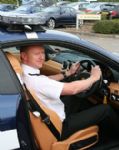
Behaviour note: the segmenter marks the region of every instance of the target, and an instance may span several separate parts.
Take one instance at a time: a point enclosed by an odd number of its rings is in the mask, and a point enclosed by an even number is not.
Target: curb
[[[71,29],[59,29],[59,31],[68,32],[69,33],[81,35],[86,35],[90,36],[101,37],[114,38],[119,38],[119,34],[101,34],[90,32],[85,32],[74,29],[73,30]]]

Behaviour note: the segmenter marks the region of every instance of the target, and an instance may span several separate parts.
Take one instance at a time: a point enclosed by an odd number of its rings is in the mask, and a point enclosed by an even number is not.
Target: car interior
[[[82,102],[82,100],[88,101],[88,107],[92,107],[99,104],[109,104],[114,108],[117,113],[119,113],[119,76],[119,71],[116,67],[112,62],[105,59],[104,61],[97,57],[95,53],[93,54],[83,52],[83,48],[79,50],[73,47],[64,45],[46,44],[45,42],[44,47],[46,54],[46,60],[44,65],[40,73],[47,76],[51,75],[56,74],[69,69],[73,63],[80,63],[80,70],[78,70],[76,74],[63,80],[62,82],[68,82],[85,79],[90,76],[90,71],[92,66],[99,65],[102,72],[102,76],[99,81],[94,84],[90,89],[84,92],[77,94],[72,98],[78,99],[78,101]],[[38,148],[44,150],[51,150],[49,149],[55,150],[59,150],[61,149],[66,150],[70,149],[71,150],[75,150],[78,144],[80,150],[86,149],[93,150],[110,149],[116,147],[114,146],[119,146],[119,139],[108,139],[108,137],[103,137],[103,141],[100,137],[98,133],[100,129],[97,125],[92,126],[83,130],[77,132],[73,135],[67,139],[63,141],[58,141],[57,139],[51,132],[37,116],[32,113],[34,112],[29,111],[30,115],[30,119],[34,137]],[[3,49],[4,52],[14,70],[17,74],[21,74],[22,72],[20,65],[21,61],[19,51],[19,47],[9,47]],[[32,89],[29,89],[31,93],[32,97],[37,103],[45,112],[45,113],[50,115],[51,121],[55,124],[55,128],[61,133],[61,129],[62,125],[58,117],[50,110],[44,107],[38,99]],[[78,102],[76,101],[73,105],[75,109]],[[15,57],[15,63],[13,61]],[[47,134],[47,139],[46,137]]]

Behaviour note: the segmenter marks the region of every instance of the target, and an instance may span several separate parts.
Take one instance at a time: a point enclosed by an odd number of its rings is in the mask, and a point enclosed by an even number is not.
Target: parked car
[[[76,23],[76,10],[70,7],[62,6],[52,6],[45,8],[41,10],[39,6],[35,7],[32,8],[34,9],[30,9],[30,7],[23,6],[13,12],[13,11],[9,13],[0,13],[1,17],[0,16],[0,20],[2,23],[9,24],[11,21],[13,25],[14,24],[21,24],[38,25],[44,25],[51,29],[53,29],[61,25],[75,25]],[[29,12],[28,10],[29,7]],[[31,15],[30,13],[31,11]]]
[[[51,6],[53,7],[48,7],[44,9],[40,12],[40,15],[45,17],[46,18],[46,22],[45,24],[48,28],[53,29],[56,27],[60,26],[61,25],[75,25],[76,23],[76,10],[70,7],[64,6]]]
[[[31,14],[41,11],[41,8],[42,10],[45,6],[40,3],[37,4],[37,3],[34,4],[22,5],[18,7],[18,8],[11,12],[12,13],[26,14]]]
[[[88,2],[73,2],[69,4],[66,5],[73,8],[77,10],[77,11],[81,11],[85,9],[88,4],[91,4]]]
[[[38,124],[35,122],[37,128],[36,132],[40,135],[44,136],[44,138],[42,137],[40,142],[38,145],[36,138],[32,125],[36,118],[40,121],[40,117],[37,112],[33,112],[30,105],[25,96],[26,92],[23,87],[23,83],[19,81],[19,76],[16,76],[22,71],[18,68],[14,68],[13,63],[16,65],[20,64],[19,59],[19,47],[31,44],[40,44],[44,45],[48,59],[43,67],[42,74],[49,75],[55,74],[60,72],[63,64],[65,63],[64,67],[66,68],[70,63],[79,62],[82,64],[82,69],[74,76],[70,78],[65,80],[65,82],[74,81],[80,79],[80,73],[83,75],[81,79],[85,78],[87,73],[89,74],[92,63],[100,66],[102,73],[102,77],[98,86],[94,86],[95,88],[91,88],[83,94],[83,97],[93,106],[100,104],[105,102],[105,96],[106,98],[106,102],[114,108],[118,116],[119,114],[119,57],[116,55],[88,41],[82,39],[74,35],[64,32],[53,30],[43,30],[35,32],[36,31],[27,32],[26,28],[19,29],[19,31],[13,30],[9,31],[5,28],[0,28],[0,149],[2,150],[15,149],[22,150],[26,149],[31,150],[38,150],[38,147],[41,147],[42,143],[48,146],[49,142],[48,135],[41,129],[43,128],[38,128]],[[111,138],[104,136],[104,138],[100,138],[100,134],[98,143],[91,147],[91,150],[106,150],[119,149],[119,139],[116,138],[116,136]],[[7,54],[10,53],[13,57],[9,60]],[[74,95],[81,100],[81,94]],[[58,142],[55,138],[55,142],[60,143],[65,142],[63,141]],[[47,128],[43,121],[40,123],[44,124],[46,130]],[[50,145],[47,150],[51,149],[51,145]],[[83,144],[78,144],[79,147]],[[32,120],[31,116],[33,117],[34,121]],[[87,132],[91,134],[93,132]],[[92,142],[88,140],[88,143]],[[87,143],[83,143],[84,146]],[[103,134],[103,131],[100,132]],[[13,59],[15,56],[15,60]],[[83,141],[81,140],[79,143]]]
[[[35,4],[30,5],[32,4],[28,5],[23,5],[19,7],[13,11],[7,12],[0,12],[0,17],[1,15],[0,20],[1,24],[9,24],[11,22],[13,24],[22,24],[26,25],[25,24],[33,25],[37,25],[41,24],[39,25],[45,24],[46,21],[44,16],[42,16],[38,13],[41,11],[42,8],[43,10],[44,6],[40,4],[34,3]]]
[[[101,13],[102,14],[106,14],[108,19],[119,18],[119,5],[117,4],[107,4],[106,7],[102,8]]]
[[[55,3],[51,6],[62,6],[72,3],[69,1],[60,1]]]
[[[13,4],[0,4],[0,11],[2,11],[6,12],[11,11],[17,8],[17,6]]]
[[[107,6],[106,5],[110,4],[107,2],[94,2],[96,3],[91,3],[88,5],[87,6],[85,10],[84,8],[84,12],[87,13],[100,13],[103,8],[104,10]]]

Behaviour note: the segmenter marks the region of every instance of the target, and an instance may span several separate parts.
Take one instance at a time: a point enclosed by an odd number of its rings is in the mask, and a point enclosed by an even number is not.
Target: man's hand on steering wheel
[[[102,74],[99,66],[97,65],[93,67],[92,68],[90,73],[91,75],[90,76],[94,82],[94,83],[99,80],[100,80]]]
[[[80,67],[80,63],[78,62],[74,63],[73,63],[69,69],[69,70],[66,71],[67,78],[68,77],[69,77],[75,74],[79,71]]]
[[[90,77],[92,80],[93,81],[89,88],[90,89],[88,89],[85,91],[78,94],[77,95],[78,97],[83,98],[87,97],[91,95],[95,92],[95,90],[101,87],[102,81],[102,74],[99,66],[97,65],[96,64],[94,61],[88,60],[81,60],[79,66],[80,66],[80,70],[79,67],[77,72],[76,70],[76,75],[74,76],[72,76],[72,81],[79,80],[81,80],[86,79]]]

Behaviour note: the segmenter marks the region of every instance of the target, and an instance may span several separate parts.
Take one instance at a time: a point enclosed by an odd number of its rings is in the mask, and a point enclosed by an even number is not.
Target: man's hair
[[[30,48],[28,47],[34,46],[38,46],[43,47],[43,45],[41,43],[40,45],[38,44],[34,45],[30,45],[22,46],[19,48],[20,52],[24,52],[28,50]]]
[[[19,52],[24,52],[29,49],[27,48],[30,46],[21,46],[19,50],[21,51]]]

